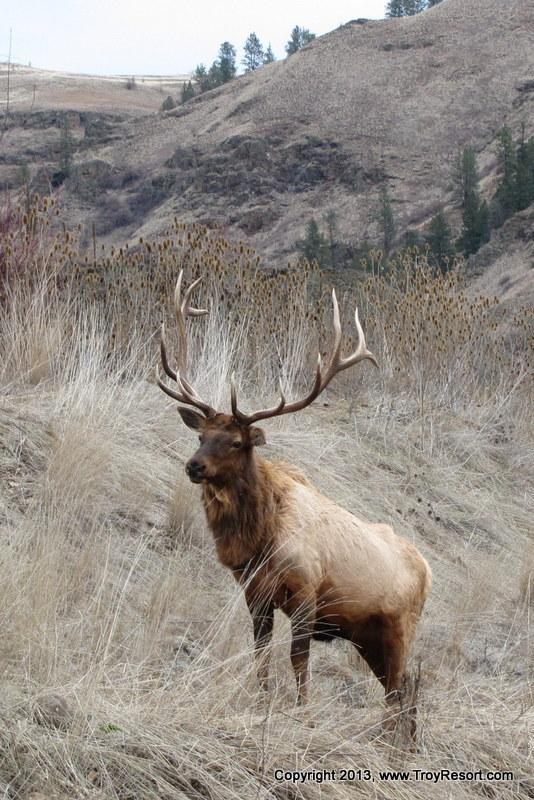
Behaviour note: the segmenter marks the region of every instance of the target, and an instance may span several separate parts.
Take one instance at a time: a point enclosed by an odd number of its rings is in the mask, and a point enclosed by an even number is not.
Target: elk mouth
[[[186,464],[185,470],[191,482],[198,484],[202,483],[206,478],[205,467],[197,461],[193,461]]]

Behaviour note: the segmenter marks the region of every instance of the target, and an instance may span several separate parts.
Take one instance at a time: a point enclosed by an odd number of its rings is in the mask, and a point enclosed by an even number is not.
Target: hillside
[[[207,530],[199,489],[187,480],[183,465],[197,447],[197,437],[179,421],[175,406],[154,384],[159,324],[166,318],[169,343],[177,343],[169,304],[179,263],[186,265],[186,284],[200,273],[204,278],[193,299],[210,313],[189,325],[189,377],[200,394],[221,410],[230,407],[230,375],[235,375],[244,409],[269,406],[280,375],[289,399],[297,398],[310,383],[318,338],[327,351],[331,345],[331,309],[323,316],[309,299],[322,278],[315,266],[265,275],[254,254],[195,227],[176,226],[173,245],[123,250],[79,269],[75,235],[52,228],[56,207],[44,201],[36,208],[23,208],[0,225],[0,308],[0,792],[6,800],[371,800],[528,800],[532,798],[533,664],[533,492],[532,335],[525,325],[523,347],[510,348],[508,335],[495,331],[491,302],[467,298],[455,276],[405,263],[405,272],[386,281],[378,272],[342,299],[344,332],[352,333],[349,313],[358,302],[366,337],[380,368],[362,363],[338,376],[311,408],[263,423],[267,441],[260,456],[296,463],[322,492],[362,519],[389,524],[421,550],[432,567],[434,583],[420,622],[410,665],[412,691],[407,699],[419,724],[416,749],[400,723],[394,733],[383,728],[396,720],[377,680],[347,642],[312,642],[310,706],[296,708],[288,620],[277,610],[269,695],[260,697],[253,666],[252,627],[242,592],[217,560],[212,534]],[[276,778],[278,770],[369,770],[370,780],[297,781]],[[380,777],[382,769],[480,771],[485,776],[460,781]]]
[[[389,186],[398,232],[423,228],[437,210],[444,207],[457,223],[450,192],[451,165],[460,147],[470,144],[477,150],[483,190],[489,197],[496,181],[496,133],[506,122],[517,136],[523,123],[528,135],[534,133],[534,7],[529,0],[513,0],[504,6],[497,0],[447,0],[415,17],[377,21],[354,21],[317,40],[289,59],[275,63],[196,98],[166,115],[139,115],[138,91],[117,90],[109,96],[109,106],[80,100],[74,91],[69,102],[50,97],[37,113],[15,103],[2,138],[1,180],[16,186],[22,161],[28,162],[34,185],[44,190],[58,163],[60,130],[67,106],[75,152],[73,174],[58,190],[72,223],[81,221],[89,233],[95,221],[97,234],[116,242],[160,231],[176,215],[185,220],[200,220],[249,241],[265,256],[282,264],[292,252],[307,220],[335,209],[341,238],[350,243],[378,240],[377,206],[380,187]]]

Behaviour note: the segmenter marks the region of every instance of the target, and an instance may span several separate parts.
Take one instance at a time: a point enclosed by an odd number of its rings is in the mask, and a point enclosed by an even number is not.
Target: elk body
[[[430,567],[416,548],[386,525],[364,522],[323,496],[293,464],[268,462],[256,454],[256,447],[265,443],[265,435],[255,422],[304,408],[318,396],[337,373],[365,359],[377,363],[367,347],[357,313],[355,319],[359,340],[357,350],[348,358],[341,358],[341,330],[337,300],[333,292],[335,342],[332,355],[325,369],[319,356],[313,388],[304,399],[288,403],[282,395],[277,406],[247,415],[238,409],[235,386],[232,381],[231,414],[219,413],[202,400],[185,377],[186,360],[185,317],[208,313],[188,305],[196,280],[181,301],[181,274],[174,294],[181,343],[179,371],[169,366],[163,330],[161,352],[165,372],[177,383],[177,391],[158,380],[160,387],[170,396],[186,406],[177,408],[185,424],[199,433],[200,446],[185,466],[191,482],[200,484],[207,521],[213,535],[219,560],[232,571],[234,578],[242,586],[252,618],[259,682],[267,689],[269,646],[276,607],[289,616],[292,630],[291,659],[296,678],[298,703],[306,701],[310,640],[342,638],[352,642],[382,684],[389,701],[399,698],[405,676],[407,660],[418,620],[431,584]]]

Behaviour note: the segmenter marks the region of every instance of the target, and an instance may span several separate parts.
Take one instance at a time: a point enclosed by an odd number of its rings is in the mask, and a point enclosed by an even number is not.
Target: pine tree
[[[195,70],[195,80],[198,85],[201,92],[205,92],[211,88],[209,75],[207,69],[204,64],[198,64]]]
[[[386,9],[386,15],[393,18],[405,16],[404,5],[404,0],[389,0]]]
[[[379,221],[382,235],[383,248],[386,255],[391,251],[395,234],[395,225],[390,196],[387,187],[382,187],[380,194]]]
[[[499,165],[502,172],[502,177],[497,188],[495,198],[499,205],[500,210],[502,214],[502,221],[515,211],[517,202],[516,191],[517,162],[515,150],[511,132],[506,125],[501,131],[499,135]]]
[[[412,229],[407,229],[403,236],[403,244],[404,248],[412,249],[416,248],[419,249],[424,242],[422,241],[420,233],[416,230]]]
[[[270,42],[264,54],[263,62],[264,64],[268,64],[273,62],[276,60]]]
[[[168,95],[162,103],[161,106],[161,111],[168,111],[173,109],[176,107],[176,103],[171,95]]]
[[[338,243],[337,241],[338,235],[337,218],[337,214],[334,209],[330,209],[325,215],[324,220],[327,226],[328,243],[330,267],[333,269],[336,267]]]
[[[476,231],[478,236],[478,248],[489,241],[491,233],[489,221],[489,207],[485,199],[480,204],[478,214]]]
[[[320,264],[326,260],[328,247],[325,237],[320,231],[319,227],[315,219],[311,218],[305,226],[305,234],[304,239],[297,241],[297,248],[308,261],[316,261]]]
[[[478,176],[475,153],[472,147],[466,147],[460,153],[455,166],[453,177],[455,192],[458,203],[462,211],[462,219],[463,227],[457,244],[466,256],[473,254],[479,249],[482,244],[489,240],[489,211],[486,201],[481,201],[478,189]]]
[[[516,199],[515,210],[522,210],[528,207],[534,200],[534,137],[527,141],[525,137],[524,125],[523,127],[521,139],[517,147],[516,158]]]
[[[451,229],[447,222],[444,214],[440,211],[432,219],[428,227],[428,231],[425,238],[429,248],[429,261],[444,270],[445,272],[452,261],[455,252],[453,243]]]
[[[220,46],[217,64],[218,64],[218,70],[221,83],[225,83],[233,79],[236,75],[237,70],[236,63],[236,49],[232,44],[225,40]]]
[[[458,206],[463,209],[467,203],[470,193],[477,190],[478,180],[478,175],[476,165],[476,156],[473,148],[469,146],[459,152],[457,159],[453,168],[453,189]]]
[[[509,128],[505,127],[499,134],[499,164],[502,175],[498,185],[492,205],[492,215],[499,225],[513,213],[524,209],[534,202],[534,136],[529,140],[525,139],[524,128],[519,142],[514,142]]]
[[[189,81],[183,84],[182,88],[181,97],[181,102],[184,103],[195,96],[195,91],[192,83],[193,82]]]
[[[316,35],[307,29],[295,26],[291,32],[290,38],[285,47],[287,55],[291,55],[295,53],[303,47],[308,44],[316,38]]]
[[[66,118],[61,129],[59,155],[59,170],[64,179],[70,175],[72,163],[73,151],[73,142],[68,119]]]
[[[389,0],[386,10],[387,17],[398,17],[409,16],[417,14],[424,10],[426,6],[426,0]]]
[[[242,61],[246,72],[254,71],[263,64],[264,54],[263,47],[257,35],[253,32],[248,37],[244,46],[244,57]]]
[[[426,0],[405,0],[405,4],[407,12],[407,15],[414,15],[420,13],[425,10],[426,6]]]

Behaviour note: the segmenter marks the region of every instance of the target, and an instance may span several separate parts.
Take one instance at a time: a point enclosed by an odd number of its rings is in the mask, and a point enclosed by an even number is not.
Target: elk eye
[[[237,449],[239,449],[240,448],[242,444],[241,441],[233,441],[231,447]]]

